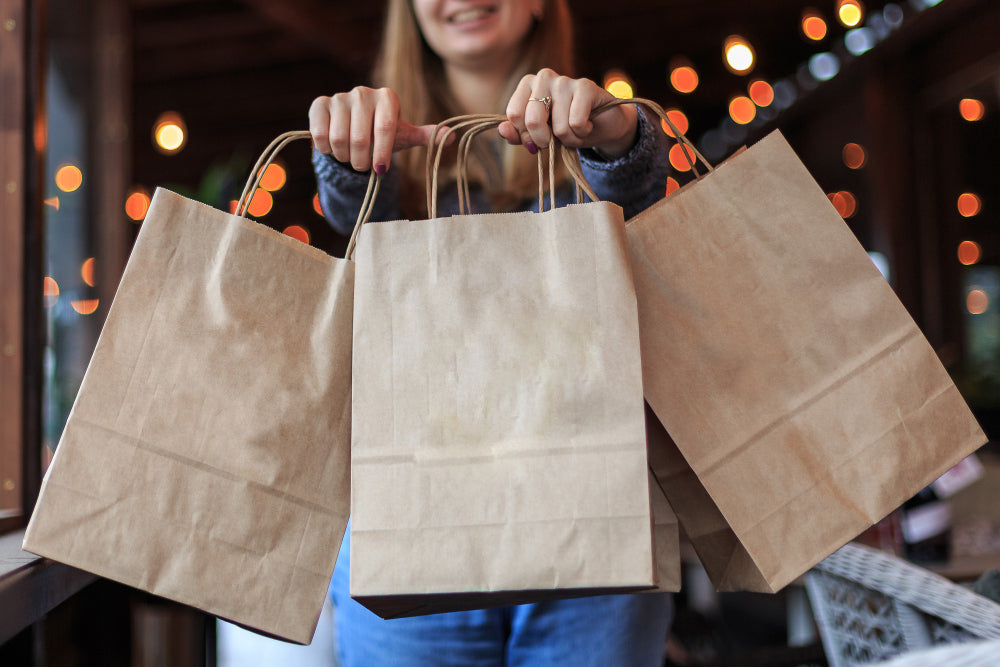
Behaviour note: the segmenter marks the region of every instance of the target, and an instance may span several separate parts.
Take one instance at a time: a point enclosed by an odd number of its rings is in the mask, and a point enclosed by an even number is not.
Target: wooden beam
[[[382,3],[358,2],[329,2],[325,0],[284,0],[277,2],[270,0],[241,0],[275,25],[280,26],[318,49],[344,68],[357,70],[369,67],[378,45],[382,13]]]
[[[26,106],[27,74],[27,0],[0,0],[0,80],[4,81],[4,91],[0,98],[0,285],[4,285],[4,295],[0,303],[0,519],[18,516],[23,512],[22,486],[23,480],[22,440],[23,416],[22,389],[25,369],[24,358],[24,272],[26,177]]]

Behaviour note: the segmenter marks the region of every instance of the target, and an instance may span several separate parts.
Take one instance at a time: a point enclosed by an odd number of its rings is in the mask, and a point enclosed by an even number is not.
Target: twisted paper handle
[[[310,131],[289,131],[278,136],[265,148],[251,171],[234,213],[242,217],[246,217],[252,194],[256,192],[264,173],[280,152],[289,144],[296,140],[311,139]],[[352,258],[360,226],[370,219],[381,182],[381,178],[372,170],[365,195],[345,253],[347,260]]]

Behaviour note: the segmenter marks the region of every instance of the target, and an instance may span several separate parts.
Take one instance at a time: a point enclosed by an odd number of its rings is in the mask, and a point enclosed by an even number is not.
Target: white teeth
[[[454,23],[461,23],[476,20],[489,14],[491,11],[487,8],[480,7],[461,11],[451,16],[449,20]]]

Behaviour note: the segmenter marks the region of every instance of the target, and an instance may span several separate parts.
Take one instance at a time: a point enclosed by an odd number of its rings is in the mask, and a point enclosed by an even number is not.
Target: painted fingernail
[[[538,149],[537,145],[533,142],[530,141],[525,143],[525,146],[530,153],[534,155],[538,153]]]
[[[382,176],[386,173],[387,169],[387,165],[379,163],[374,166],[374,170],[377,175]]]

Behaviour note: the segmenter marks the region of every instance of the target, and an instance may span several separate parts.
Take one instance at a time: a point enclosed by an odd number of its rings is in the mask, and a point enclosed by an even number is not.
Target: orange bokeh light
[[[71,305],[76,312],[82,315],[89,315],[96,311],[99,304],[99,299],[87,299],[83,300],[77,300],[71,301]]]
[[[966,303],[969,314],[978,315],[984,313],[989,307],[989,296],[984,290],[978,289],[968,291]]]
[[[45,276],[43,280],[43,303],[45,307],[51,307],[59,300],[60,290],[58,284],[55,279],[49,276]]]
[[[692,150],[683,144],[677,143],[671,147],[668,156],[669,161],[673,168],[681,172],[685,172],[691,170],[691,163],[694,162],[695,156]],[[690,159],[690,163],[685,156],[686,154]]]
[[[828,197],[839,214],[846,219],[851,217],[856,213],[857,207],[857,201],[854,195],[848,191],[842,191],[828,194]]]
[[[283,166],[277,163],[271,163],[265,170],[258,185],[265,190],[272,192],[279,190],[283,187],[286,182],[287,176],[286,171]]]
[[[866,164],[867,158],[865,149],[861,145],[851,142],[844,145],[842,152],[842,158],[845,165],[851,169],[859,169]]]
[[[307,230],[302,225],[292,225],[287,227],[283,231],[283,233],[305,244],[309,244],[310,240],[310,236]]]
[[[312,202],[313,208],[316,213],[321,216],[324,216],[319,197],[318,193],[315,193]]]
[[[43,200],[43,204],[55,209],[57,212],[60,208],[60,202],[58,196],[53,197],[49,198]]]
[[[962,194],[958,197],[957,204],[957,209],[961,216],[966,217],[972,217],[980,213],[982,206],[981,198],[973,193],[967,192]]]
[[[729,102],[729,114],[733,121],[739,124],[744,125],[753,121],[756,116],[756,106],[750,98],[745,96],[736,96]]]
[[[670,76],[670,82],[674,89],[681,93],[687,94],[693,92],[697,87],[699,83],[699,78],[697,72],[689,65],[681,65],[672,69]]]
[[[70,164],[64,164],[59,167],[55,174],[55,183],[58,189],[64,192],[72,192],[76,190],[81,186],[83,177],[82,172],[76,165]]]
[[[687,117],[680,109],[672,108],[665,111],[668,117],[681,134],[686,134],[689,128],[689,122]],[[670,127],[665,120],[661,119],[661,127],[666,134],[671,137],[675,136]]]
[[[679,182],[672,177],[668,177],[666,183],[666,187],[665,194],[668,195],[680,188]]]
[[[959,108],[960,114],[964,120],[972,122],[981,120],[985,114],[985,107],[982,101],[972,98],[965,98],[959,101]]]
[[[126,199],[125,208],[126,215],[132,220],[138,222],[142,221],[148,211],[150,203],[150,195],[142,188],[134,188],[129,194]]]
[[[81,266],[81,277],[85,284],[91,287],[95,285],[95,257],[90,257],[83,262]]]
[[[247,213],[255,217],[261,217],[269,213],[273,206],[273,198],[270,192],[259,187],[254,193],[252,198],[247,208]]]
[[[977,242],[967,240],[961,242],[958,247],[957,254],[960,263],[964,265],[970,265],[975,264],[981,259],[981,248]]]
[[[772,86],[764,80],[757,79],[751,82],[748,88],[749,97],[757,106],[766,107],[770,105],[774,99],[774,92]]]
[[[804,35],[809,39],[816,41],[822,40],[827,35],[827,25],[825,20],[814,10],[807,9],[803,14],[801,22],[801,28]]]

